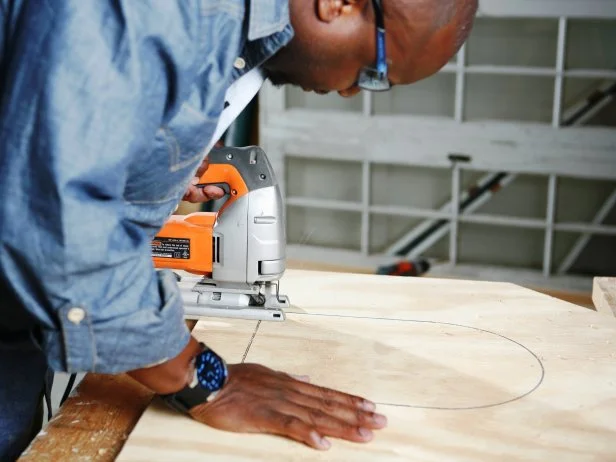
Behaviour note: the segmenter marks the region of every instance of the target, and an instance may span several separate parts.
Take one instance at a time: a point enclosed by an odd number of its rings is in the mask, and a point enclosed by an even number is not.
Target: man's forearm
[[[178,391],[191,382],[193,375],[193,359],[200,351],[199,343],[192,335],[189,342],[179,355],[170,360],[155,366],[147,368],[138,369],[128,372],[128,375],[153,391],[158,394],[163,394],[172,393]]]

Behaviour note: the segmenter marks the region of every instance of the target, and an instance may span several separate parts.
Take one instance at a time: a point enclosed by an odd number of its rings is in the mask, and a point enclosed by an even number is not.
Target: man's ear
[[[316,10],[319,21],[329,23],[341,16],[356,13],[360,13],[363,7],[368,0],[316,0]]]

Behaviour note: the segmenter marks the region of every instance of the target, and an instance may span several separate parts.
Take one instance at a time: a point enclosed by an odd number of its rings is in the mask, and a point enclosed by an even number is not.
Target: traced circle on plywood
[[[370,398],[380,404],[401,407],[446,410],[465,410],[486,408],[506,404],[526,397],[541,385],[545,372],[541,359],[523,344],[496,332],[460,324],[434,321],[297,313],[289,313],[288,324],[297,316],[301,321],[301,335],[297,335],[290,323],[287,328],[260,323],[259,331],[250,348],[251,361],[260,361],[260,352],[270,348],[283,337],[285,347],[277,352],[277,367],[287,369],[293,366],[298,351],[302,351],[302,373],[310,373],[313,382]],[[396,329],[398,323],[416,326],[412,328]],[[315,322],[318,318],[328,318],[327,324]],[[270,330],[276,338],[275,342],[268,338]]]
[[[545,374],[545,370],[543,364],[540,359],[534,352],[524,345],[506,336],[487,330],[460,324],[431,321],[425,321],[411,320],[410,322],[433,324],[442,325],[451,327],[469,329],[489,335],[495,336],[515,347],[526,357],[526,365],[528,371],[534,370],[534,377],[529,376],[524,380],[526,383],[517,394],[512,394],[508,399],[496,400],[490,403],[461,406],[461,405],[452,406],[390,403],[381,402],[380,404],[384,404],[403,407],[432,409],[447,410],[465,410],[487,408],[505,404],[522,399],[536,390],[542,384]],[[509,367],[514,368],[517,366],[509,364]]]

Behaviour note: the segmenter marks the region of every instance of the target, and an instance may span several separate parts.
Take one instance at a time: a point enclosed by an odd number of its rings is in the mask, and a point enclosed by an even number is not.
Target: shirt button
[[[237,57],[234,63],[234,67],[241,70],[242,69],[244,69],[246,65],[246,63],[244,59],[240,57]]]
[[[85,317],[85,311],[81,308],[77,307],[73,307],[68,311],[67,316],[68,320],[74,324],[78,325]]]

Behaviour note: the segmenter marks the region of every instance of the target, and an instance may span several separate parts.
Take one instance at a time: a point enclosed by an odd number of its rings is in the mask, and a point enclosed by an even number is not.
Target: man
[[[152,268],[149,242],[181,200],[202,201],[221,195],[215,187],[198,190],[188,185],[214,141],[229,85],[259,67],[274,84],[292,84],[318,92],[337,91],[342,95],[415,82],[436,72],[455,54],[468,35],[478,0],[355,0],[187,0],[179,1],[59,0],[53,1],[0,0],[0,197],[0,459],[12,460],[25,448],[40,425],[40,402],[50,371],[126,373],[202,423],[233,432],[258,432],[282,435],[320,450],[330,446],[327,436],[365,443],[387,422],[368,400],[324,388],[256,364],[227,365],[193,338],[184,324],[181,299],[173,274]],[[218,386],[206,385],[194,368],[208,361],[217,361]],[[382,16],[386,33],[381,37],[375,33]]]

